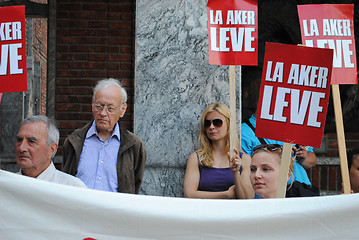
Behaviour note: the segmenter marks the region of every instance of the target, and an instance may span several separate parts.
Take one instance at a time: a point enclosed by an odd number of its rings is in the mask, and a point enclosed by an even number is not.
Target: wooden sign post
[[[279,198],[285,198],[287,185],[289,168],[291,159],[292,148],[292,144],[288,143],[284,143],[283,147],[282,158],[281,157],[280,173],[276,197]]]
[[[345,141],[344,129],[342,113],[341,102],[340,93],[338,84],[334,84],[333,86],[332,84],[332,89],[334,108],[336,125],[339,154],[341,170],[343,189],[344,194],[349,194],[351,193],[351,189],[349,175],[346,146]]]
[[[237,143],[236,139],[238,139],[237,135],[236,120],[236,70],[234,65],[230,65],[229,68],[229,79],[230,99],[230,149],[230,153],[231,157],[234,156],[234,149],[237,148]]]

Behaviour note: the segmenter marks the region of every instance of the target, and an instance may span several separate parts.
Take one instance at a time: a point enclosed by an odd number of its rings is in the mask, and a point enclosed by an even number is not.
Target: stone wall
[[[135,110],[134,131],[144,140],[147,150],[147,163],[142,190],[142,194],[170,196],[183,196],[183,180],[186,163],[189,156],[197,147],[197,140],[199,132],[199,120],[204,109],[211,103],[217,101],[229,104],[229,87],[228,66],[208,65],[208,56],[207,23],[206,1],[198,0],[188,0],[182,1],[138,0],[137,5],[136,17],[135,96]]]

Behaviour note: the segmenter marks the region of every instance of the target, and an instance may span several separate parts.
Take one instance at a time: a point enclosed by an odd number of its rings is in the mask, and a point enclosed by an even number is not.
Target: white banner
[[[0,170],[0,240],[45,239],[72,240],[95,239],[99,240],[124,239],[161,239],[165,240],[184,239],[276,239],[336,239],[357,239],[359,235],[359,194],[342,195],[322,197],[278,199],[246,200],[205,200],[162,197],[112,193],[55,184],[18,175]]]

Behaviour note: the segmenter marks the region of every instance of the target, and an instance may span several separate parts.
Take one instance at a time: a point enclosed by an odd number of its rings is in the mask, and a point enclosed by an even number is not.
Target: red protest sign
[[[357,69],[355,43],[354,35],[353,12],[354,7],[353,4],[326,4],[318,5],[314,4],[312,5],[302,5],[298,6],[298,11],[300,22],[302,38],[302,42],[307,46],[323,48],[329,48],[334,50],[333,67],[332,79],[331,84],[357,84]]]
[[[319,148],[321,144],[330,92],[330,84],[332,69],[332,62],[333,50],[290,45],[274,43],[267,43],[266,46],[259,100],[258,101],[256,131],[256,136],[259,137],[297,144],[314,146]]]
[[[208,31],[209,39],[209,64],[224,65],[257,65],[258,59],[258,20],[257,1],[253,0],[209,0],[207,4]]]
[[[8,92],[25,91],[27,90],[26,59],[26,49],[25,26],[25,6],[14,6],[12,7],[1,7],[0,10],[0,78],[0,92]]]

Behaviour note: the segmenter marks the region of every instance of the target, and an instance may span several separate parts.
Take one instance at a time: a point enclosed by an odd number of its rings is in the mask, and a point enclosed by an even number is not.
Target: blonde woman
[[[282,152],[282,146],[278,144],[263,144],[256,146],[253,150],[253,154],[250,168],[251,172],[250,175],[251,183],[256,194],[256,198],[275,198],[276,196],[279,178],[280,172],[280,167]],[[290,170],[288,176],[288,181],[293,171],[293,162],[291,159]],[[289,188],[291,187],[291,183],[289,183]]]
[[[227,105],[220,103],[213,103],[203,112],[200,123],[199,148],[196,152],[192,153],[188,159],[184,182],[184,196],[188,198],[223,199],[248,198],[253,198],[254,194],[250,181],[250,156],[239,152],[235,150],[235,155],[230,162],[229,153],[230,149],[229,136],[230,112]],[[230,164],[235,161],[240,163],[237,168],[231,168]],[[238,139],[235,141],[238,143]]]

